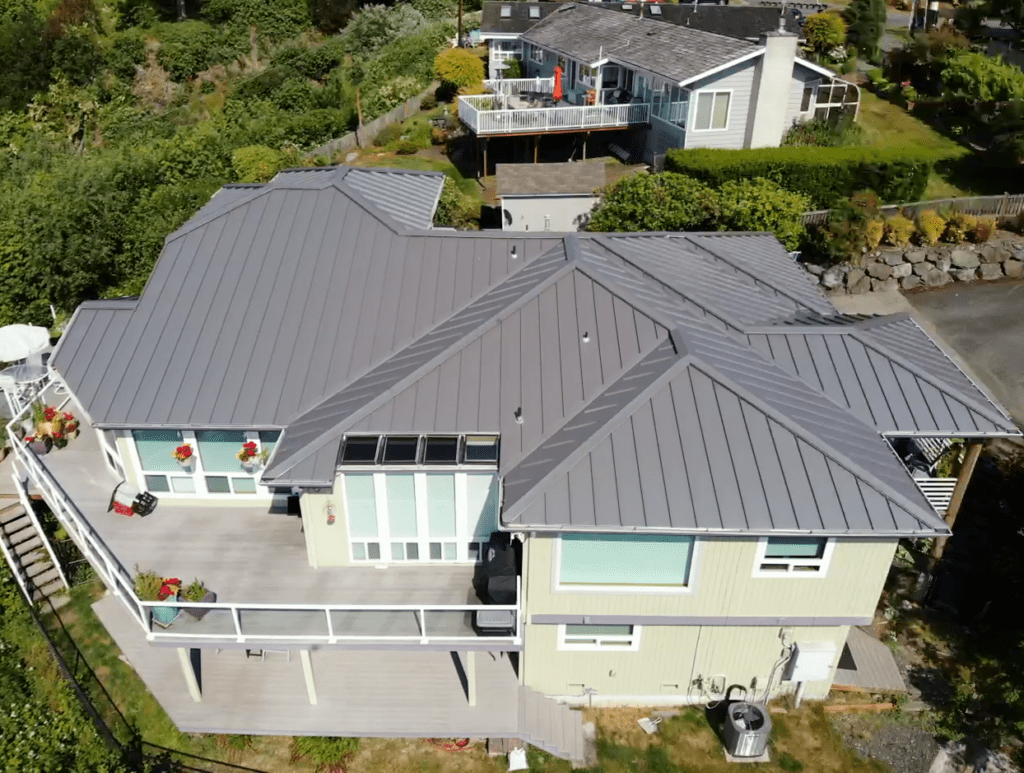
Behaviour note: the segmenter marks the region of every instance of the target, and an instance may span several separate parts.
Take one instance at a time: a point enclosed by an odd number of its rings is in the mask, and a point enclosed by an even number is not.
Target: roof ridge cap
[[[214,220],[230,213],[242,206],[251,202],[269,193],[274,187],[264,184],[257,188],[252,188],[252,195],[242,196],[224,208],[208,213],[200,218],[193,218],[185,222],[177,229],[166,236],[163,242],[164,246],[177,239],[190,233],[203,226],[207,225]],[[221,186],[203,206],[207,206],[225,186]]]

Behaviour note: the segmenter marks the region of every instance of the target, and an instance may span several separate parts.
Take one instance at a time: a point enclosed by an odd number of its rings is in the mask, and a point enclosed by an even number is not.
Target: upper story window
[[[540,6],[530,6],[529,11],[529,18],[534,19],[540,19]]]
[[[695,543],[695,537],[621,534],[563,534],[558,541],[556,564],[556,590],[652,592],[685,593],[692,589],[691,574]]]
[[[728,118],[732,92],[724,91],[717,92],[709,91],[697,93],[696,109],[693,128],[698,131],[719,130],[724,130],[728,128]]]
[[[544,50],[536,46],[531,46],[531,59],[535,62],[539,64],[543,64],[545,57]]]
[[[368,435],[352,435],[345,439],[338,459],[341,466],[369,466],[384,465],[405,467],[427,465],[448,466],[455,467],[465,465],[497,467],[499,453],[499,438],[494,435],[392,435],[388,436]]]
[[[796,576],[826,576],[835,540],[823,537],[770,537],[759,540],[753,572],[753,577]]]
[[[512,9],[511,5],[503,5],[500,10],[500,18],[510,18],[512,13]]]

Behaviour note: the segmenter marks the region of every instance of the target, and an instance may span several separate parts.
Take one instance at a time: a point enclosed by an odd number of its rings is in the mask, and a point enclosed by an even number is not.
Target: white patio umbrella
[[[46,349],[49,345],[50,335],[46,328],[21,324],[0,327],[0,361],[11,362],[23,359]]]

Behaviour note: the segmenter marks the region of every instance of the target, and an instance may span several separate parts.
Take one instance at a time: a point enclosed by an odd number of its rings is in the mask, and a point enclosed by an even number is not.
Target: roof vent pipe
[[[517,250],[516,246],[512,245],[510,252],[510,255],[512,259],[516,259],[517,257]]]
[[[522,424],[524,422],[522,408],[518,407],[514,413],[514,418],[517,424]]]

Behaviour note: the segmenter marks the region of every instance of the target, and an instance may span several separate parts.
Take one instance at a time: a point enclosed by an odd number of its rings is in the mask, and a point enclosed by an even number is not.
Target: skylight
[[[531,6],[529,9],[529,17],[535,19],[540,18],[540,10],[539,6]]]
[[[662,8],[658,5],[650,5],[649,8],[650,14],[653,16],[662,15]]]
[[[512,11],[512,7],[509,5],[502,5],[500,12],[500,18],[510,18]]]

